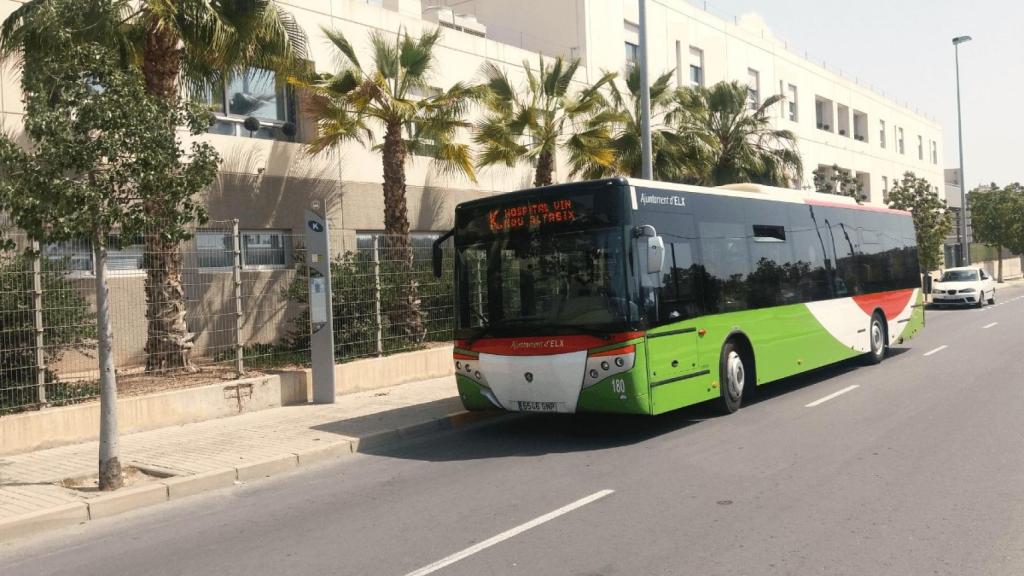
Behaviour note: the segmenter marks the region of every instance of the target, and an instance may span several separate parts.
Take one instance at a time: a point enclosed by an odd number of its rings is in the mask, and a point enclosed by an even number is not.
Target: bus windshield
[[[636,307],[630,305],[626,279],[626,258],[622,227],[547,233],[520,233],[495,236],[484,242],[458,247],[457,256],[460,292],[459,337],[502,335],[536,334],[620,329],[636,315]]]

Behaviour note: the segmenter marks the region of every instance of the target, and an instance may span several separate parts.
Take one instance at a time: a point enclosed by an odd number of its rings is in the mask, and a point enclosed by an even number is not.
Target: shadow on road
[[[721,415],[714,400],[657,416],[602,414],[551,415],[543,414],[509,414],[462,429],[396,444],[391,443],[359,447],[361,453],[394,458],[439,462],[534,456],[602,450],[637,444],[656,437],[676,432]],[[868,371],[856,358],[759,387],[748,405],[757,405],[858,369]],[[893,348],[889,356],[897,356],[906,352],[909,348]],[[867,371],[864,377],[871,377]]]

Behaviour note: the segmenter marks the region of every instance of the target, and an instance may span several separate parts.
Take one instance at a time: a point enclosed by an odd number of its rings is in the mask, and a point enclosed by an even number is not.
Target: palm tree
[[[675,72],[671,70],[658,77],[650,87],[650,99],[653,175],[656,180],[675,182],[693,182],[703,170],[701,162],[708,157],[708,144],[704,133],[686,129],[690,126],[681,121],[685,111],[679,105],[677,94],[670,81]],[[588,164],[580,174],[585,178],[597,178],[617,175],[642,176],[640,72],[638,67],[632,67],[626,77],[624,90],[617,81],[609,82],[609,106],[613,114],[612,127],[608,145],[614,153],[614,162],[610,167],[595,163]],[[591,125],[607,122],[607,114],[601,113],[590,119]]]
[[[97,41],[118,50],[126,66],[135,66],[142,71],[147,92],[167,100],[177,100],[180,92],[179,78],[192,93],[253,68],[285,73],[297,67],[306,54],[306,37],[291,15],[271,0],[81,0],[91,4],[90,26],[74,23],[81,40]],[[190,357],[194,335],[189,332],[186,322],[185,290],[182,280],[182,257],[178,238],[153,233],[146,236],[145,264],[148,331],[146,345],[148,370],[171,368],[193,369]],[[52,49],[45,32],[56,8],[53,0],[29,0],[13,12],[0,27],[0,51],[6,56],[25,57],[21,50],[45,53]],[[155,218],[174,219],[175,207],[156,202],[145,207]]]
[[[570,93],[571,84],[580,64],[578,58],[567,62],[561,56],[546,64],[541,56],[536,74],[527,60],[522,64],[528,81],[520,90],[516,88],[503,69],[491,62],[485,63],[482,70],[487,91],[485,116],[478,124],[474,140],[481,148],[477,161],[477,167],[497,165],[511,167],[526,160],[535,166],[534,186],[552,185],[558,149],[566,150],[573,173],[584,173],[590,166],[609,167],[614,164],[614,154],[607,144],[609,134],[606,122],[587,122],[603,112],[605,102],[601,94],[602,88],[614,79],[615,73],[605,73],[596,83],[575,93]],[[612,120],[605,110],[605,120]]]
[[[789,187],[791,183],[802,179],[802,163],[796,148],[796,137],[791,131],[772,128],[769,111],[785,98],[781,95],[773,95],[752,108],[747,86],[737,82],[720,82],[709,88],[704,87],[686,88],[680,91],[680,103],[687,112],[683,117],[683,130],[706,133],[710,145],[708,158],[703,173],[699,175],[697,183],[710,186],[741,182],[750,182]]]
[[[436,61],[433,50],[441,35],[439,28],[413,39],[406,31],[394,36],[372,31],[369,38],[374,58],[372,65],[363,68],[352,46],[341,32],[324,31],[339,53],[342,66],[337,73],[308,82],[294,80],[313,93],[312,115],[318,119],[318,133],[307,147],[311,153],[318,153],[349,141],[372,144],[375,128],[384,131],[383,145],[377,147],[382,153],[384,205],[384,223],[389,259],[399,265],[402,272],[411,273],[413,256],[410,246],[406,193],[406,165],[411,155],[432,157],[436,168],[444,174],[462,174],[476,181],[470,146],[455,141],[458,131],[473,126],[465,119],[470,108],[480,97],[482,89],[458,82],[446,90],[436,89],[428,83]],[[389,315],[391,323],[413,342],[422,342],[424,331],[415,281],[402,286],[398,305]]]

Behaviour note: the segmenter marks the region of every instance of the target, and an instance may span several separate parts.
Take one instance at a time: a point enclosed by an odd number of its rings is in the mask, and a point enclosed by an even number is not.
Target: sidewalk
[[[293,468],[357,452],[361,446],[365,448],[455,427],[478,419],[462,411],[452,376],[337,397],[336,404],[281,407],[242,415],[121,436],[121,463],[160,477],[108,493],[61,487],[61,480],[96,476],[98,445],[97,441],[9,456],[0,457],[0,543],[35,532],[119,513],[124,511],[287,471]]]

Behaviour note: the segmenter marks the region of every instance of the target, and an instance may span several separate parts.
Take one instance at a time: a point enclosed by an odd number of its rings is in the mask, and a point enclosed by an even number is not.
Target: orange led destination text
[[[501,209],[491,210],[488,215],[491,232],[496,232],[546,224],[571,222],[575,219],[576,214],[571,200],[556,200],[549,202],[539,202]]]

